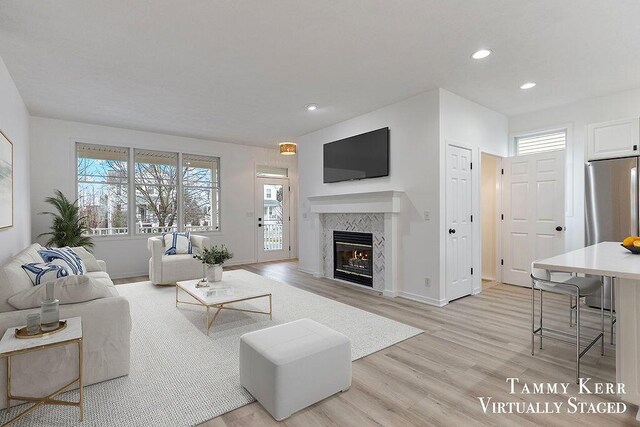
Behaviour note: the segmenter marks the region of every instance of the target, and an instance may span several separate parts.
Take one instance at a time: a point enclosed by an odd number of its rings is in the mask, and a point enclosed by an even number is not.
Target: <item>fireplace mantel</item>
[[[401,203],[404,192],[400,191],[379,191],[375,192],[367,192],[331,195],[307,196],[308,210],[313,226],[313,241],[318,249],[313,274],[319,277],[328,277],[324,270],[323,263],[323,256],[322,239],[323,233],[321,216],[327,214],[384,214],[384,289],[380,289],[384,295],[394,297],[398,294],[400,277],[399,254],[400,249],[398,217],[401,211]]]
[[[329,195],[311,196],[307,198],[309,202],[311,213],[400,213],[401,199],[404,193],[401,191],[379,191],[377,192],[370,192]]]

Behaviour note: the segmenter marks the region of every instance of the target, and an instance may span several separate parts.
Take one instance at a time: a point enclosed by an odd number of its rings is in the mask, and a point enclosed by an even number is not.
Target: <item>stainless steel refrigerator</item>
[[[586,223],[586,244],[591,245],[604,241],[621,241],[629,235],[639,236],[639,222],[638,218],[640,202],[638,191],[638,175],[639,157],[591,161],[586,163],[585,195],[586,203],[585,209]],[[611,306],[610,295],[610,281],[605,279],[605,298],[604,307],[609,310]],[[600,295],[586,298],[586,303],[590,306],[601,307]]]

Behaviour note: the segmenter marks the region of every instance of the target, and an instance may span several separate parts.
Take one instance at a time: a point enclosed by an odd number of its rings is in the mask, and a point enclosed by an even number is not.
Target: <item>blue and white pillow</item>
[[[192,246],[190,238],[190,232],[175,232],[171,233],[163,233],[162,237],[166,248],[165,255],[188,254],[192,254]]]
[[[55,263],[65,267],[70,274],[77,275],[82,275],[86,273],[86,266],[80,257],[69,247],[65,247],[61,248],[47,248],[37,251],[43,259],[45,263],[50,263],[56,260],[61,261]]]
[[[44,284],[62,277],[67,277],[69,273],[66,268],[62,265],[54,263],[30,263],[22,265],[22,267],[29,277],[34,286]]]

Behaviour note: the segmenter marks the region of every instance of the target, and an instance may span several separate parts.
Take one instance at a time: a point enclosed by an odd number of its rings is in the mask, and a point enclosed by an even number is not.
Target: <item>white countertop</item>
[[[621,278],[640,281],[640,255],[633,254],[621,246],[619,242],[602,242],[597,244],[538,261],[534,262],[534,266],[538,268],[555,271],[571,272]]]

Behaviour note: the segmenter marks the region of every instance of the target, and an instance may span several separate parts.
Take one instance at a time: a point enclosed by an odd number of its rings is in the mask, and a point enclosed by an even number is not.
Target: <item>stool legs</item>
[[[579,294],[576,294],[576,383],[580,382],[579,381],[580,373],[580,318],[580,313]]]
[[[542,342],[543,328],[542,330],[543,322],[543,291],[544,290],[540,289],[540,317],[539,321],[540,337],[539,348],[542,349]]]
[[[531,339],[531,355],[534,355],[535,339],[535,284],[533,279],[532,278],[531,285],[531,293],[532,291],[531,300],[531,332],[532,330]]]

